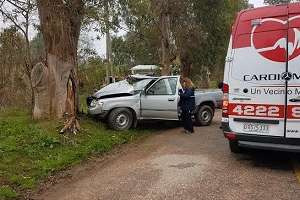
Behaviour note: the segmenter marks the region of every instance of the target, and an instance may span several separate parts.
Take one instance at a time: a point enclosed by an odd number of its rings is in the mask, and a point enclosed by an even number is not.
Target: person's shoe
[[[184,132],[187,134],[191,134],[194,133],[187,130]]]

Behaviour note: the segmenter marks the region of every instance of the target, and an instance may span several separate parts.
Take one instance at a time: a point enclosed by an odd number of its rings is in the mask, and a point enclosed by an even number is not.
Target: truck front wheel
[[[117,108],[113,110],[112,110],[109,115],[108,118],[108,123],[109,127],[115,130],[122,131],[127,130],[132,127],[133,121],[133,114],[129,109],[125,108]]]
[[[195,115],[195,117],[197,125],[204,126],[209,126],[211,123],[214,115],[214,111],[213,110],[210,106],[206,105],[204,105],[200,107]]]

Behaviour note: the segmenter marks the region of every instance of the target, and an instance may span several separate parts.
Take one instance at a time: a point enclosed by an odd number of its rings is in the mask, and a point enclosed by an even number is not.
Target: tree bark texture
[[[170,64],[171,66],[170,57],[170,31],[171,33],[170,26],[170,17],[168,13],[169,12],[162,12],[160,15],[160,21],[161,39],[161,62],[163,66],[162,71],[162,75],[171,75],[171,71]]]
[[[35,103],[33,115],[34,119],[59,119],[66,115],[70,116],[76,116],[78,105],[78,85],[76,68],[77,64],[77,49],[80,32],[81,23],[83,16],[83,4],[82,0],[68,0],[64,1],[60,0],[38,0],[37,2],[39,13],[40,23],[45,45],[46,55],[46,63],[42,64],[37,64],[34,68],[31,76],[34,87],[35,95]]]
[[[171,66],[171,24],[170,20],[169,1],[167,0],[152,0],[151,2],[154,10],[156,14],[159,18],[159,22],[158,26],[159,26],[161,38],[160,36],[161,43],[160,54],[160,63],[162,66],[162,75],[170,75],[172,70],[171,69],[170,64]]]
[[[184,77],[189,77],[191,76],[191,72],[192,62],[191,60],[188,52],[182,49],[180,53],[178,54],[180,54],[181,70],[181,75]]]

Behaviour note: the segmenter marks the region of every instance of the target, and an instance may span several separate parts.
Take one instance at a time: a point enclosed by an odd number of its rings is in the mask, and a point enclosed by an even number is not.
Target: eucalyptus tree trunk
[[[163,10],[163,11],[160,15],[160,21],[161,39],[161,62],[163,66],[162,71],[162,75],[170,75],[171,73],[171,67],[170,69],[171,61],[170,49],[171,47],[170,41],[171,33],[170,22],[170,18],[169,13]]]
[[[70,122],[74,122],[76,116],[78,104],[78,84],[76,68],[77,70],[77,50],[83,13],[83,7],[84,5],[82,0],[63,1],[61,0],[37,0],[37,4],[39,12],[40,23],[44,41],[46,53],[46,62],[37,64],[34,68],[31,75],[35,93],[35,103],[33,115],[34,119],[60,119],[67,115],[71,119]]]
[[[109,9],[108,0],[105,0],[104,3],[104,8],[105,12],[104,16],[105,26],[106,46],[106,57],[107,61],[106,68],[106,84],[108,84],[110,83],[109,74],[113,77],[114,75],[112,63],[112,44],[110,32],[109,18],[110,12],[109,14]],[[109,73],[109,69],[110,67],[110,71]]]
[[[189,53],[185,48],[188,48],[184,46],[183,48],[182,46],[180,53],[178,54],[180,54],[181,70],[181,76],[184,77],[190,77],[191,75],[192,61],[191,61]]]
[[[161,44],[160,53],[160,63],[162,66],[162,75],[170,75],[171,73],[171,66],[170,68],[171,62],[171,27],[169,5],[169,1],[167,0],[153,0],[151,1],[153,9],[155,10],[156,14],[159,19],[159,24],[158,24],[160,31],[160,40]]]

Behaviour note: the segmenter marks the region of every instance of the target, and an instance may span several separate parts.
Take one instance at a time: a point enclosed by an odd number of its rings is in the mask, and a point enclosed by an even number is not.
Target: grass
[[[80,112],[87,113],[87,107],[86,100],[87,96],[89,96],[92,94],[86,93],[84,94],[79,95],[80,109],[81,109]]]
[[[5,199],[13,199],[17,198],[17,194],[16,191],[9,186],[0,186],[0,200]]]
[[[130,142],[140,136],[142,131],[132,130],[121,133],[106,129],[104,125],[87,118],[82,118],[80,122],[82,130],[76,135],[58,135],[59,122],[52,122],[46,121],[37,123],[31,120],[30,115],[24,111],[14,110],[8,111],[1,111],[0,118],[0,200],[5,199],[13,199],[28,190],[34,190],[41,181],[53,173],[78,163],[94,154],[100,154],[112,150],[114,146]]]

